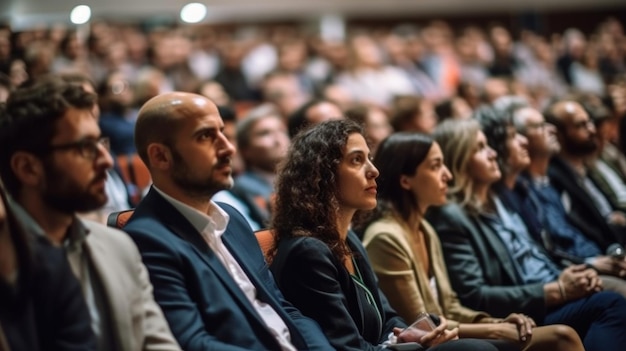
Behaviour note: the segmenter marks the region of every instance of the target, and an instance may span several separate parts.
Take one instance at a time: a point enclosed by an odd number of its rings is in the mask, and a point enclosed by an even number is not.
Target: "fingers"
[[[452,340],[458,339],[458,328],[455,328],[451,330],[445,330],[439,333],[438,334],[436,329],[430,333],[424,336],[420,339],[419,343],[423,345],[433,346]]]
[[[454,340],[459,338],[459,331],[458,327],[451,330],[447,330],[439,337],[445,341]]]
[[[614,270],[616,275],[623,278],[626,277],[626,259],[623,260],[615,261]]]
[[[568,267],[563,270],[563,273],[570,272],[574,273],[578,272],[582,272],[588,269],[586,265],[584,264],[580,264],[576,265],[573,265]]]
[[[425,345],[433,345],[435,341],[439,336],[443,334],[443,331],[437,329],[439,329],[440,328],[436,328],[420,338],[419,342],[420,344]]]
[[[527,316],[523,315],[521,315],[520,321],[521,322],[517,323],[520,341],[525,342],[528,338],[528,337],[532,335],[532,324],[535,322]]]

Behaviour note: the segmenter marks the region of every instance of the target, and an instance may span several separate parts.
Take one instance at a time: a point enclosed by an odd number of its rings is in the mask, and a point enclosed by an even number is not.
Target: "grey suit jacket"
[[[85,244],[95,270],[105,291],[109,307],[109,314],[114,328],[113,332],[117,337],[117,343],[121,350],[152,350],[157,351],[182,350],[174,338],[160,308],[155,301],[153,295],[153,288],[150,282],[146,268],[142,262],[141,257],[134,243],[126,233],[95,222],[83,220],[83,224],[89,229]],[[77,275],[77,267],[72,263],[72,268]],[[70,263],[76,261],[70,259]]]
[[[180,351],[180,347],[174,338],[160,308],[155,301],[153,295],[153,288],[140,255],[134,243],[126,233],[92,221],[75,218],[70,233],[83,225],[89,232],[84,239],[82,248],[88,251],[87,255],[104,292],[105,302],[108,308],[107,312],[115,340],[109,341],[120,351]],[[12,201],[12,207],[16,215],[28,230],[42,236],[47,236],[43,230],[22,207]],[[81,276],[79,251],[68,250],[68,260],[74,274],[83,285],[87,277]]]

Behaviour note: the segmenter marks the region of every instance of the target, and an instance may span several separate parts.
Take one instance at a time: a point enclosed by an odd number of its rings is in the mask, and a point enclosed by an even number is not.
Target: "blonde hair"
[[[433,136],[440,146],[444,157],[444,161],[453,176],[448,193],[448,197],[465,209],[475,213],[480,212],[482,204],[476,197],[474,193],[475,181],[468,175],[468,164],[474,152],[477,141],[478,134],[481,130],[479,122],[475,120],[472,119],[468,120],[447,120],[439,124],[435,130]]]

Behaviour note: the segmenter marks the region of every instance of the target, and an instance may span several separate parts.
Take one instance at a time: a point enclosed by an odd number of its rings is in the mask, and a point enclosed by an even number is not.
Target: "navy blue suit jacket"
[[[135,210],[134,214],[124,228],[137,244],[152,281],[155,299],[161,307],[175,336],[183,349],[188,351],[213,350],[279,350],[280,346],[250,302],[218,258],[188,220],[153,188]],[[301,315],[299,311],[286,301],[278,289],[265,261],[254,235],[244,218],[229,205],[219,204],[231,218],[222,239],[225,245],[239,263],[257,289],[257,297],[262,301],[270,304],[282,318],[290,330],[292,343],[300,350],[325,350],[332,349],[317,323]]]

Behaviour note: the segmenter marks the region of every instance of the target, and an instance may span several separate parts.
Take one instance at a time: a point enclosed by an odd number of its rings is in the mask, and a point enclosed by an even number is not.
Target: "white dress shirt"
[[[167,195],[156,187],[153,188],[161,195],[183,215],[203,237],[209,246],[227,269],[227,270],[246,296],[281,346],[282,350],[295,351],[296,349],[291,342],[290,332],[285,323],[275,310],[268,304],[258,299],[256,289],[237,261],[228,250],[221,239],[221,237],[225,231],[228,224],[229,218],[228,214],[224,211],[212,201],[208,214],[203,213]]]

